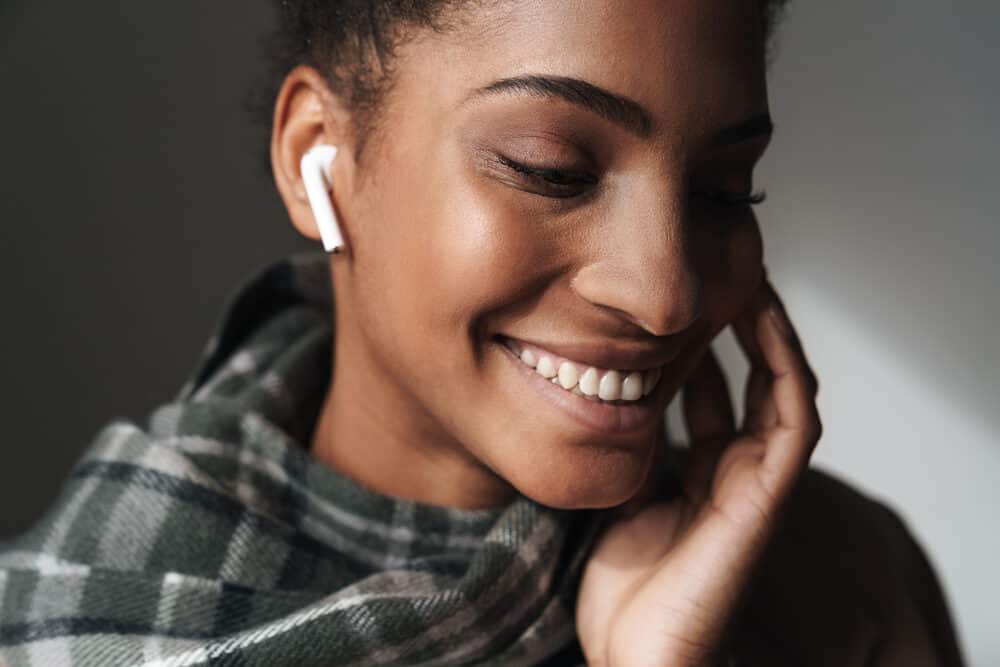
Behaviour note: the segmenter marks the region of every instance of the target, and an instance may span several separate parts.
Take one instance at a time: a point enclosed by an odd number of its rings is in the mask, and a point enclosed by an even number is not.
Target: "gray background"
[[[826,429],[814,462],[889,504],[904,517],[931,557],[948,590],[971,665],[1000,665],[1000,599],[998,505],[1000,404],[996,392],[1000,356],[993,345],[1000,320],[997,215],[1000,96],[1000,2],[851,1],[798,3],[783,28],[772,76],[772,105],[778,133],[758,176],[771,198],[761,209],[768,267],[798,325],[821,383],[820,406]],[[241,110],[241,99],[262,64],[257,41],[269,20],[262,0],[241,3],[0,1],[0,126],[3,132],[0,295],[4,309],[0,409],[6,439],[0,472],[0,537],[13,535],[39,516],[72,464],[102,424],[117,415],[140,419],[178,389],[214,328],[224,300],[250,273],[285,253],[312,247],[296,236],[257,157],[259,138]],[[737,380],[746,370],[728,336],[719,347]]]

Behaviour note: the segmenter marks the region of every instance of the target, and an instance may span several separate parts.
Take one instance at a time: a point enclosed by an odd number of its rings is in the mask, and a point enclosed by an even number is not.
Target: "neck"
[[[385,495],[437,505],[468,509],[492,508],[508,503],[517,494],[513,487],[470,454],[462,445],[447,434],[437,420],[423,410],[411,394],[394,382],[392,374],[371,360],[358,333],[351,326],[337,329],[332,361],[335,371],[313,434],[309,449],[316,458],[369,489]]]

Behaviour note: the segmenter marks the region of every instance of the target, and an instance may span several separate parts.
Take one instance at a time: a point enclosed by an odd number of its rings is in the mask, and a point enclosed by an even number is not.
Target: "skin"
[[[301,155],[316,143],[334,144],[341,150],[331,169],[332,195],[348,251],[330,258],[336,304],[335,373],[310,446],[315,456],[375,491],[434,504],[468,508],[496,507],[520,493],[553,508],[617,508],[617,520],[601,537],[584,571],[575,621],[589,665],[705,665],[721,659],[758,567],[822,430],[815,403],[817,384],[800,342],[763,268],[761,236],[751,205],[720,203],[714,193],[750,194],[753,168],[768,144],[765,66],[756,3],[725,0],[629,0],[580,0],[544,3],[512,0],[477,6],[445,33],[420,33],[397,50],[391,94],[383,101],[380,135],[368,142],[360,162],[349,107],[314,68],[300,67],[288,74],[277,102],[271,150],[276,181],[294,226],[308,238],[320,239],[298,171]],[[682,387],[691,446],[681,499],[661,501],[652,463],[662,450],[662,422],[615,434],[598,433],[541,400],[494,338],[501,335],[532,341],[680,352],[664,373],[658,398],[663,409]],[[639,134],[567,101],[520,93],[471,95],[495,80],[524,74],[576,77],[639,104],[648,116],[648,131]],[[736,427],[724,377],[708,345],[725,326],[732,326],[751,364],[744,423]],[[535,166],[582,172],[595,178],[575,185],[554,185],[504,166],[498,156]],[[833,626],[818,616],[815,627]]]
[[[504,504],[518,492],[546,505],[565,508],[617,508],[584,569],[576,612],[577,632],[589,665],[720,665],[729,646],[756,664],[961,665],[961,660],[942,593],[919,548],[891,512],[806,467],[823,429],[814,403],[818,385],[793,326],[763,268],[760,230],[750,205],[720,203],[714,193],[750,194],[753,168],[769,141],[763,49],[756,3],[725,0],[629,0],[627,12],[619,0],[538,1],[473,3],[448,32],[416,34],[396,52],[392,90],[381,108],[383,133],[368,141],[360,162],[348,103],[310,66],[288,74],[275,109],[271,157],[276,181],[294,227],[310,239],[320,239],[298,171],[302,154],[317,143],[340,148],[331,170],[333,200],[348,251],[330,258],[336,311],[333,379],[310,445],[314,456],[377,492],[440,505],[476,509]],[[661,421],[613,434],[596,432],[545,402],[497,341],[497,334],[536,342],[581,343],[605,349],[678,351],[659,383],[660,410],[684,387],[683,410],[691,442],[680,497],[665,501],[652,465],[663,449]],[[575,77],[637,103],[648,116],[648,131],[637,134],[563,99],[523,94],[471,95],[495,80],[523,74]],[[744,423],[735,425],[728,387],[708,343],[730,325],[750,363]],[[498,156],[537,167],[581,172],[591,178],[548,181],[506,167]]]
[[[383,124],[391,133],[366,148],[364,172],[354,160],[348,110],[310,69],[296,70],[286,80],[277,107],[273,149],[278,185],[295,226],[310,238],[319,238],[297,173],[300,154],[316,143],[333,143],[341,152],[331,168],[335,205],[350,252],[330,260],[337,308],[335,374],[311,447],[318,457],[377,491],[443,505],[478,509],[508,502],[516,491],[555,508],[613,507],[634,496],[652,463],[658,425],[611,436],[588,429],[540,403],[493,339],[498,333],[520,339],[682,350],[681,360],[690,360],[745,307],[761,276],[761,238],[750,206],[723,206],[704,195],[713,190],[749,193],[753,166],[767,143],[767,135],[719,148],[712,143],[720,132],[768,112],[761,41],[754,3],[645,1],[630,4],[590,1],[582,13],[578,3],[505,2],[465,17],[464,25],[442,36],[428,32],[399,50],[393,94],[385,101]],[[466,100],[470,92],[495,80],[526,73],[574,76],[639,102],[653,120],[653,130],[643,139],[567,102],[513,93]],[[498,153],[528,164],[584,171],[599,176],[600,183],[562,200],[544,195],[562,191],[533,181],[497,163]],[[661,380],[671,387],[660,394],[664,406],[684,381],[680,362]]]

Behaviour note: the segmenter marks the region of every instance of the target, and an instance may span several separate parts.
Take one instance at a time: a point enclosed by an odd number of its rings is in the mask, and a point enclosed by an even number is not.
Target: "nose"
[[[570,283],[580,297],[641,327],[652,335],[662,336],[683,331],[693,323],[701,311],[701,282],[694,263],[691,233],[685,221],[685,205],[679,196],[650,196],[648,189],[646,197],[628,197],[628,203],[616,209],[592,240],[595,246]]]

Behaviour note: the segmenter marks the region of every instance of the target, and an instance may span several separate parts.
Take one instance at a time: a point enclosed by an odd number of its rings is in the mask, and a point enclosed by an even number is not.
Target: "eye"
[[[497,160],[506,167],[521,176],[525,177],[533,183],[550,191],[545,193],[537,193],[543,196],[558,198],[567,198],[580,195],[589,187],[597,183],[598,179],[595,175],[588,172],[554,167],[536,167],[517,162],[501,155],[497,155]]]

